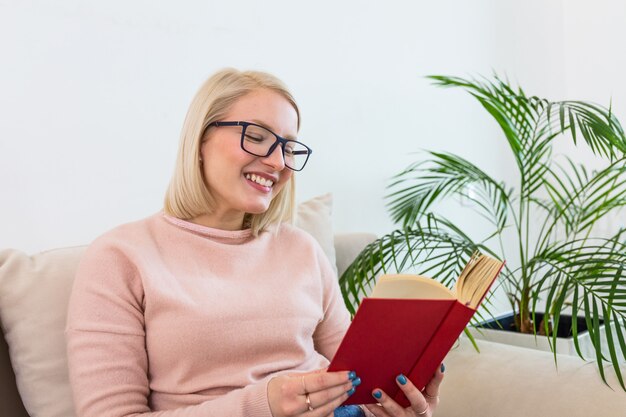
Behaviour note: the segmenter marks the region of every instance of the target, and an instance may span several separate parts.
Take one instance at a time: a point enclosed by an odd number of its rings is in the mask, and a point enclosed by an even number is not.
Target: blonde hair
[[[271,74],[258,71],[243,71],[229,68],[216,72],[202,85],[194,97],[187,112],[181,133],[179,147],[174,172],[166,193],[164,203],[164,213],[186,220],[211,212],[215,205],[215,200],[204,181],[202,167],[200,160],[200,150],[203,136],[209,125],[224,118],[232,105],[240,98],[257,89],[269,89],[282,95],[295,108],[298,119],[298,130],[300,126],[300,113],[296,102],[284,83]],[[246,214],[245,223],[250,225],[255,236],[273,224],[278,224],[287,219],[292,219],[295,205],[295,180],[293,174],[289,181],[272,200],[267,211],[260,214]]]

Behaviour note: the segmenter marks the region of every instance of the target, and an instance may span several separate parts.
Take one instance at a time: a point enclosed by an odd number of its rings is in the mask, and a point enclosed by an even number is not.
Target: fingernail
[[[406,377],[402,374],[401,374],[397,377],[397,381],[402,385],[404,385],[408,382],[407,381]]]
[[[356,378],[356,373],[354,371],[350,371],[348,374],[349,379],[353,380],[354,379]]]
[[[445,365],[442,363],[440,367],[441,372],[444,373],[445,371]]]
[[[354,387],[352,388],[348,391],[347,392],[347,393],[350,397],[353,393],[354,395],[354,393],[356,389]]]
[[[362,381],[361,380],[358,376],[357,378],[353,379],[352,382],[353,387],[355,387],[361,384]]]
[[[379,399],[382,397],[382,392],[379,390],[375,390],[372,395],[373,395],[374,398]]]

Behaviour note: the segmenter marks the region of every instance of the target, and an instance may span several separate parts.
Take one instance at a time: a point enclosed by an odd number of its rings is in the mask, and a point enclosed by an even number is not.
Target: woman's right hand
[[[268,399],[271,411],[274,417],[290,417],[304,415],[312,417],[320,417],[333,416],[334,409],[340,406],[354,391],[348,392],[356,387],[360,381],[353,372],[326,372],[326,370],[320,370],[312,373],[282,375],[271,379],[268,384]]]

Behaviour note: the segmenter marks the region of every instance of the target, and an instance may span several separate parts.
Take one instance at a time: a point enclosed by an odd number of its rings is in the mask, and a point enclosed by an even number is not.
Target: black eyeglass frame
[[[252,155],[260,157],[266,157],[272,154],[272,153],[280,143],[283,158],[286,167],[293,171],[301,171],[306,165],[310,156],[313,151],[310,147],[301,142],[284,138],[278,135],[266,127],[255,123],[243,121],[217,121],[210,124],[209,126],[221,127],[222,126],[241,126],[242,130],[240,144],[242,150]],[[244,148],[245,134],[247,127],[252,125],[264,129],[273,135],[276,139],[265,155],[253,153]],[[288,143],[296,143],[306,148],[306,151],[295,151],[293,155],[302,155],[306,153],[307,157],[302,166],[302,167],[298,169],[288,166],[285,157],[285,145]]]

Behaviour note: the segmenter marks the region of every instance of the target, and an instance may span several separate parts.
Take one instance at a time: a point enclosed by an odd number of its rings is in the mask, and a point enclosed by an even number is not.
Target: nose
[[[282,144],[279,143],[271,153],[267,156],[262,159],[265,164],[272,167],[275,171],[282,171],[285,167]]]

